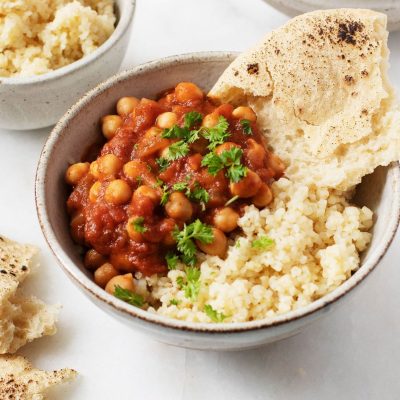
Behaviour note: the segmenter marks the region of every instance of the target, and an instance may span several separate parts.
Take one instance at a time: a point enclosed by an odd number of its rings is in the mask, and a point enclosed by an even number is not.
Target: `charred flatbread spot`
[[[248,74],[252,75],[254,74],[258,74],[259,70],[259,66],[258,63],[254,63],[252,64],[248,64],[247,66],[247,70]]]
[[[344,79],[345,79],[346,84],[351,85],[355,83],[355,81],[353,77],[349,75],[346,75]]]
[[[356,37],[355,37],[357,32],[361,32],[365,26],[361,23],[356,21],[349,21],[345,23],[339,23],[338,32],[338,36],[339,40],[343,41],[349,44],[356,45]]]
[[[364,69],[361,73],[361,74],[363,77],[367,77],[369,75],[367,71],[365,70]]]
[[[368,115],[368,110],[367,109],[363,109],[362,112],[363,115]]]
[[[236,70],[234,73],[234,76],[238,76],[239,74],[238,70],[237,72]]]

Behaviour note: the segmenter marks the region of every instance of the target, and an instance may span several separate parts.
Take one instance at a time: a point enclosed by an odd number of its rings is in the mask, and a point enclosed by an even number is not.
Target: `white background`
[[[307,400],[342,399],[374,399],[387,400],[400,398],[400,301],[399,234],[395,239],[386,257],[351,302],[325,320],[321,321],[294,337],[261,349],[234,353],[201,352],[170,347],[153,341],[113,320],[87,300],[64,275],[44,242],[37,220],[34,203],[34,177],[37,160],[50,129],[31,132],[0,131],[0,232],[14,239],[35,244],[41,248],[41,272],[30,279],[30,289],[45,301],[64,304],[58,326],[60,331],[54,336],[41,339],[25,347],[22,352],[39,367],[51,369],[69,366],[78,370],[81,376],[74,384],[65,386],[51,398],[63,400],[190,399],[228,399],[232,400],[257,399]],[[164,56],[187,52],[209,50],[244,50],[256,42],[267,32],[285,22],[288,18],[275,11],[260,0],[232,0],[228,1],[204,0],[138,0],[131,41],[123,66],[124,68]],[[392,81],[400,92],[400,32],[390,36]]]

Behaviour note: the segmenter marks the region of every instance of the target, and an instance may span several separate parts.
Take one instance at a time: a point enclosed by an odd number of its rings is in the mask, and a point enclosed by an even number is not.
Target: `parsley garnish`
[[[160,157],[155,160],[158,166],[159,166],[160,172],[162,172],[166,170],[169,166],[169,162],[166,158],[162,157]]]
[[[190,129],[197,124],[199,124],[201,123],[203,118],[202,114],[199,113],[195,111],[193,111],[185,114],[184,121],[184,127],[188,129]]]
[[[190,265],[194,265],[196,261],[196,257],[195,254],[197,249],[194,240],[198,240],[201,242],[208,244],[212,242],[214,238],[213,233],[211,227],[203,223],[198,219],[192,223],[188,225],[185,224],[183,229],[180,232],[178,228],[174,229],[173,235],[177,242],[177,250],[183,254],[182,258],[183,262]]]
[[[167,157],[167,160],[171,161],[176,160],[187,155],[189,152],[189,144],[182,140],[179,141],[172,144],[168,147]]]
[[[258,238],[253,240],[251,245],[252,247],[253,248],[267,250],[265,249],[269,249],[275,245],[275,240],[270,238],[266,236],[259,236]]]
[[[142,307],[144,303],[144,300],[142,296],[131,291],[127,289],[122,288],[121,286],[117,285],[114,290],[114,296],[128,303],[137,307]]]
[[[141,183],[142,185],[143,180],[142,176],[137,176],[136,179],[136,181],[140,187]]]
[[[223,321],[226,317],[224,314],[215,310],[214,310],[212,306],[208,304],[207,303],[204,307],[204,310],[208,317],[214,322],[218,323],[223,322]]]
[[[135,231],[139,233],[143,233],[147,231],[148,229],[148,228],[144,226],[144,217],[137,217],[131,223]]]
[[[207,149],[213,150],[219,145],[223,143],[230,135],[228,131],[229,124],[225,117],[219,115],[218,123],[214,127],[208,128],[204,128],[202,131],[202,135],[210,142]]]
[[[225,150],[219,156],[215,153],[208,153],[202,160],[201,166],[208,166],[208,171],[211,175],[215,176],[218,172],[224,168],[227,168],[226,176],[230,179],[231,182],[237,182],[247,175],[247,168],[241,164],[241,158],[244,152],[239,147],[233,147],[229,150]]]
[[[176,299],[171,299],[170,301],[170,305],[174,305],[176,306],[180,304],[181,302],[180,300]]]
[[[241,119],[243,120],[240,120],[241,125],[245,134],[248,135],[252,135],[253,131],[252,130],[251,123],[250,121],[246,119]]]
[[[173,270],[176,269],[179,259],[178,255],[177,255],[172,252],[168,252],[165,257],[167,264],[167,266],[169,270]]]
[[[209,201],[209,195],[207,191],[203,188],[196,182],[194,188],[189,195],[189,197],[191,200],[200,202],[203,206],[203,208],[205,208],[205,204]]]
[[[197,299],[200,289],[200,278],[201,272],[199,268],[193,267],[185,267],[186,279],[185,283],[183,277],[178,277],[177,282],[181,289],[184,290],[185,297],[193,301]],[[179,278],[179,283],[178,281]]]
[[[164,130],[162,134],[162,138],[182,139],[186,137],[187,135],[187,129],[181,127],[177,125],[173,125],[171,128],[165,129]]]
[[[177,182],[179,183],[175,183],[172,188],[173,188],[174,191],[181,191],[181,192],[189,190],[189,186],[187,182]]]
[[[169,199],[170,193],[167,185],[164,185],[162,188],[163,191],[160,202],[160,205],[165,206]]]

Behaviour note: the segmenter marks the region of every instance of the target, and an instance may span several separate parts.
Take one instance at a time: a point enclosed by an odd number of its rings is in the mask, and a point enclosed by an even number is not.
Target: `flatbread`
[[[246,103],[254,108],[270,145],[287,165],[286,177],[306,184],[311,183],[342,190],[347,190],[360,182],[362,177],[371,172],[379,165],[386,165],[400,158],[400,111],[387,78],[388,59],[386,15],[368,10],[354,9],[340,9],[313,12],[296,17],[280,28],[270,33],[254,48],[242,54],[226,69],[210,92],[210,96],[224,102],[242,105]]]
[[[35,297],[31,296],[25,296],[22,292],[20,285],[25,279],[38,265],[33,260],[38,251],[34,246],[20,244],[4,237],[0,237],[0,354],[13,353],[28,342],[46,335],[52,335],[56,333],[56,322],[60,306],[54,305],[48,305]]]
[[[64,369],[48,372],[33,368],[29,361],[25,358],[20,356],[0,356],[0,398],[3,400],[40,400],[45,399],[45,394],[48,389],[56,385],[72,381],[77,375],[76,371],[69,369]]]

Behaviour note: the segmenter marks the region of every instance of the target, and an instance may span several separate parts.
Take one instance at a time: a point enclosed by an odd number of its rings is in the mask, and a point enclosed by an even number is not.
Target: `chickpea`
[[[99,174],[102,179],[113,177],[122,169],[123,163],[118,157],[113,154],[106,154],[98,159],[97,161]]]
[[[201,89],[196,85],[190,82],[181,82],[176,86],[175,91],[176,99],[180,102],[182,103],[193,100],[202,100],[203,98],[203,93]]]
[[[78,243],[83,244],[84,242],[84,229],[85,223],[86,221],[84,216],[83,213],[76,213],[72,218],[70,224],[70,229],[71,235],[74,241]]]
[[[215,153],[218,155],[221,155],[222,153],[222,152],[230,150],[234,147],[240,148],[241,147],[237,144],[233,142],[226,142],[222,144],[217,146],[215,149]]]
[[[208,128],[214,127],[218,122],[219,117],[220,116],[215,113],[210,113],[204,117],[202,122],[202,126]]]
[[[154,203],[159,203],[161,198],[161,197],[158,191],[150,186],[142,185],[137,188],[134,193],[133,196],[132,200],[133,202],[137,201],[140,197],[147,197],[151,199]]]
[[[144,239],[142,233],[135,230],[135,222],[137,219],[138,218],[142,218],[138,216],[131,216],[133,217],[129,218],[127,223],[126,228],[128,234],[131,239],[137,242],[144,242]]]
[[[233,196],[238,196],[242,198],[246,198],[253,197],[258,191],[261,186],[262,182],[258,174],[253,171],[249,169],[247,171],[247,175],[238,182],[230,182],[230,190]]]
[[[226,255],[228,244],[227,239],[225,235],[221,230],[216,228],[212,228],[213,234],[213,242],[207,244],[197,240],[196,241],[197,246],[205,253],[211,255],[217,256],[223,259]]]
[[[101,178],[100,177],[99,168],[98,170],[98,165],[97,161],[93,161],[90,165],[90,167],[89,171],[92,176],[97,179]]]
[[[263,183],[262,184],[255,196],[252,199],[253,204],[257,207],[261,208],[266,206],[272,202],[273,198],[273,194],[270,188],[267,184]]]
[[[253,168],[262,168],[264,165],[264,158],[266,154],[266,152],[263,146],[252,139],[248,139],[247,144],[248,146],[247,150],[246,155],[250,162]]]
[[[94,273],[94,280],[96,284],[103,288],[104,288],[111,279],[118,275],[118,272],[111,263],[103,263]]]
[[[213,218],[213,225],[217,228],[224,232],[230,232],[237,228],[238,224],[239,214],[230,207],[224,207],[216,212]]]
[[[108,115],[102,118],[102,130],[103,134],[106,138],[108,140],[112,139],[115,135],[118,129],[122,124],[123,123],[122,118],[118,115]]]
[[[126,289],[134,292],[135,286],[133,277],[131,273],[127,273],[129,274],[121,275],[117,275],[110,279],[105,288],[106,291],[111,294],[114,294],[116,286],[120,286],[121,288]]]
[[[139,181],[143,181],[145,183],[149,185],[153,185],[156,181],[155,177],[149,170],[147,163],[139,160],[132,160],[124,165],[123,170],[124,175],[135,183]]]
[[[285,169],[285,165],[281,159],[275,154],[271,152],[269,152],[268,155],[268,163],[271,168],[279,175],[283,174],[283,173]]]
[[[171,112],[164,112],[157,117],[156,122],[156,126],[163,129],[166,129],[170,128],[177,123],[177,116],[175,113]]]
[[[120,179],[116,179],[118,180],[111,181],[107,187],[105,191],[104,197],[107,202],[116,205],[120,205],[125,203],[130,200],[132,195],[132,191],[128,183]]]
[[[106,257],[99,253],[94,249],[91,249],[86,252],[84,260],[84,264],[87,269],[96,269],[100,267],[102,265],[106,263]]]
[[[179,192],[173,192],[170,196],[168,201],[165,206],[165,210],[168,215],[169,216],[174,219],[185,221],[189,220],[192,216],[193,212],[193,208],[191,203],[183,193]]]
[[[65,179],[68,184],[72,185],[76,185],[89,171],[90,166],[88,162],[83,163],[82,162],[74,164],[70,166],[69,166],[66,172]]]
[[[132,113],[132,112],[139,103],[139,100],[135,97],[123,97],[118,100],[116,108],[117,108],[117,112],[122,118],[122,116],[126,116]]]
[[[89,191],[89,198],[90,202],[94,203],[96,202],[99,195],[100,194],[101,184],[99,181],[96,181],[91,187]]]
[[[170,146],[166,147],[159,152],[159,156],[163,158],[167,158],[169,154],[169,147]]]
[[[252,108],[248,107],[240,106],[233,110],[232,115],[235,118],[240,119],[244,119],[248,120],[252,122],[256,122],[257,118],[257,117],[255,113]]]

